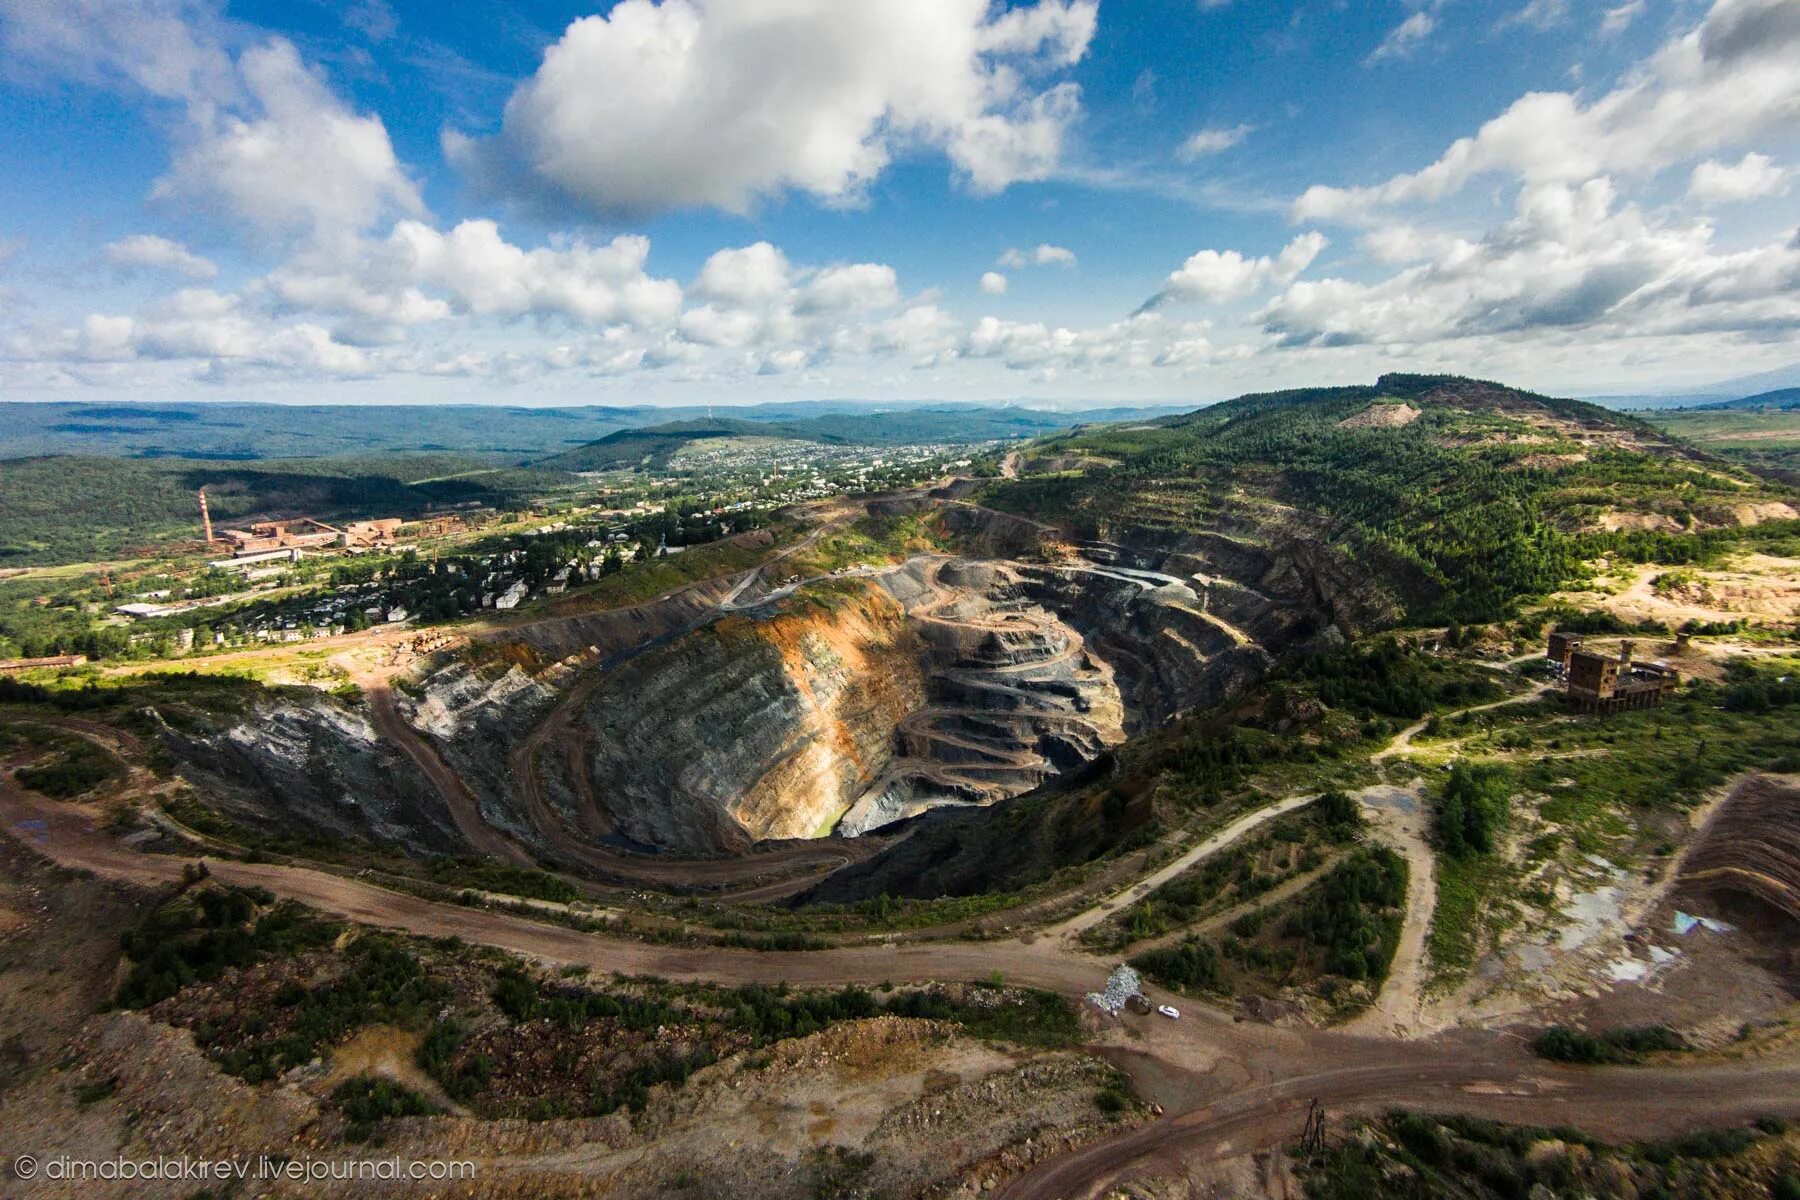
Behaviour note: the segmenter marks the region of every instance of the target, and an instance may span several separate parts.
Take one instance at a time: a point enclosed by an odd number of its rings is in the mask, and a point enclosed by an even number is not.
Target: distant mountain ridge
[[[1735,410],[1778,409],[1785,410],[1800,409],[1800,387],[1787,387],[1706,406],[1708,409]]]
[[[623,430],[714,418],[707,407],[599,406],[541,408],[457,405],[283,405],[224,402],[0,403],[1,460],[50,455],[239,460],[340,457],[405,452],[492,453],[516,464],[582,446]],[[813,431],[822,439],[881,417],[890,427],[905,417],[951,425],[978,415],[985,428],[1012,420],[1028,433],[1067,428],[1073,425],[1143,419],[1185,410],[1192,405],[1121,406],[1065,412],[961,402],[821,400],[768,403],[721,409],[719,420],[755,423],[826,422]],[[922,432],[914,440],[933,440]]]

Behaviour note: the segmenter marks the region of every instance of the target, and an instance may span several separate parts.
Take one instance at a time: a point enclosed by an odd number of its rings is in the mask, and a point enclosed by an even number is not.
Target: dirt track
[[[1402,1104],[1547,1124],[1576,1124],[1608,1136],[1640,1136],[1767,1113],[1800,1114],[1800,1065],[1733,1065],[1672,1071],[1557,1068],[1530,1058],[1512,1037],[1468,1030],[1427,1040],[1398,1042],[1335,1032],[1234,1023],[1228,1015],[1191,1004],[1184,1020],[1133,1019],[1135,1039],[1105,1034],[1096,1048],[1136,1075],[1172,1116],[1087,1151],[1045,1163],[1003,1192],[1011,1197],[1082,1196],[1140,1172],[1223,1152],[1242,1153],[1291,1141],[1305,1103],[1316,1097],[1336,1114]],[[554,963],[678,979],[823,985],[988,978],[998,970],[1007,980],[1077,995],[1099,984],[1107,964],[1070,951],[1061,940],[848,947],[816,952],[776,953],[662,947],[590,934],[513,916],[433,902],[302,867],[217,861],[209,864],[214,879],[262,887],[348,919],[425,936],[454,936]],[[60,865],[156,887],[179,879],[184,860],[139,854],[102,832],[102,813],[28,795],[0,780],[0,820],[6,831]]]
[[[1112,915],[1119,907],[1173,879],[1202,860],[1212,856],[1273,819],[1313,802],[1318,796],[1313,794],[1288,797],[1250,813],[1203,840],[1168,864],[1130,886],[1108,897],[1047,931],[1056,935],[1076,936]]]

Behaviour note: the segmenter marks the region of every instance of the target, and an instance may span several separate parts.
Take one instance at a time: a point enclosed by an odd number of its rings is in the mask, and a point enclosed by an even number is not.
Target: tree
[[[1497,832],[1504,821],[1510,796],[1509,781],[1504,771],[1497,766],[1457,763],[1452,766],[1438,801],[1436,822],[1440,848],[1451,858],[1461,858],[1493,851]]]

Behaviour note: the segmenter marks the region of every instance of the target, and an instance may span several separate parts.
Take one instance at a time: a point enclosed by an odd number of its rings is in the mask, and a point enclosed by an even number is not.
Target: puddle
[[[1564,951],[1576,950],[1599,937],[1611,926],[1617,925],[1621,919],[1623,892],[1619,887],[1605,886],[1592,891],[1575,894],[1560,910],[1567,921],[1557,940],[1557,948]]]
[[[1533,944],[1523,944],[1514,949],[1512,956],[1517,964],[1526,971],[1537,972],[1547,969],[1552,964],[1552,955],[1546,947]]]
[[[1722,935],[1729,934],[1735,931],[1733,926],[1725,922],[1677,911],[1674,916],[1672,927],[1676,935],[1687,936],[1696,928],[1702,928],[1709,932]]]
[[[1361,790],[1355,794],[1361,802],[1371,807],[1379,809],[1389,809],[1410,815],[1416,813],[1419,807],[1419,798],[1416,793],[1408,789],[1387,785],[1376,785]]]

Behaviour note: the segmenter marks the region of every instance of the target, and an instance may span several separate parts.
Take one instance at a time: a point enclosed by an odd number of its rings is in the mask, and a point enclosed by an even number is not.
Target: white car
[[[1180,1015],[1179,1010],[1170,1005],[1162,1005],[1158,1007],[1157,1012],[1161,1015],[1172,1020],[1179,1019]]]

